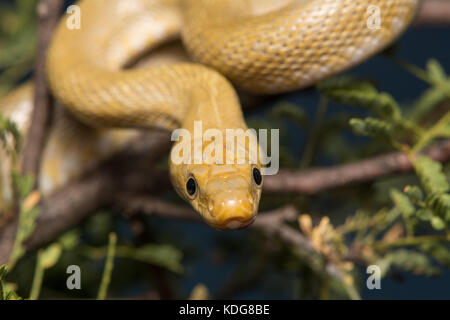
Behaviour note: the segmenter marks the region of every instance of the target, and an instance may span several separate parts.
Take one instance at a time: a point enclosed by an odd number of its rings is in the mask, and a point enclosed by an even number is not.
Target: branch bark
[[[422,4],[415,21],[415,25],[421,26],[440,25],[450,25],[450,1],[446,0],[425,0]]]
[[[128,194],[118,198],[115,202],[116,207],[120,209],[124,213],[129,216],[139,213],[144,213],[147,215],[155,215],[165,217],[197,222],[201,222],[199,215],[191,208],[184,206],[172,204],[154,197],[140,196],[135,196]],[[257,218],[250,228],[254,229],[258,229],[269,235],[278,235],[283,239],[296,246],[300,247],[310,253],[316,252],[309,240],[300,233],[289,227],[284,223],[294,221],[298,215],[297,210],[292,206],[286,206],[281,208],[267,212],[259,213]]]
[[[250,228],[263,232],[266,236],[270,237],[274,236],[293,246],[297,254],[307,260],[311,259],[312,255],[319,255],[309,239],[297,230],[287,225],[286,222],[293,222],[298,216],[298,212],[295,207],[289,205],[269,212],[259,213],[257,218]],[[154,215],[200,222],[201,220],[196,212],[192,209],[184,206],[180,206],[169,203],[156,198],[150,198],[146,196],[142,196],[124,195],[115,202],[116,207],[120,208],[125,214],[130,215],[138,213],[144,213],[148,215]],[[327,275],[340,281],[342,280],[342,276],[341,272],[337,266],[330,262],[325,262],[324,269]]]
[[[413,167],[405,154],[400,152],[395,152],[389,154],[383,155],[353,163],[322,168],[299,171],[281,170],[277,175],[265,177],[263,187],[264,191],[268,192],[283,193],[291,193],[311,195],[331,189],[364,183],[385,177],[400,173],[406,173],[411,171]],[[450,161],[450,140],[445,140],[425,150],[424,154],[439,162],[445,162]]]
[[[33,250],[53,240],[65,231],[81,222],[85,218],[97,210],[110,204],[116,196],[121,194],[125,190],[132,192],[142,192],[155,193],[160,186],[169,181],[164,181],[166,177],[159,176],[153,169],[152,163],[168,151],[170,146],[167,142],[170,137],[167,131],[153,131],[145,134],[138,138],[125,149],[86,173],[79,179],[61,188],[52,194],[44,198],[39,205],[40,212],[33,233],[26,243],[27,250]],[[13,244],[18,222],[17,218],[0,229],[0,265],[7,262]]]
[[[38,28],[38,47],[35,66],[34,80],[35,84],[34,89],[34,107],[32,115],[32,119],[24,151],[22,162],[22,170],[24,174],[33,174],[35,187],[38,187],[39,175],[39,171],[42,151],[45,145],[46,140],[50,123],[52,105],[53,103],[46,80],[45,64],[47,49],[50,43],[52,34],[59,20],[60,13],[64,2],[60,0],[40,0],[37,6]]]
[[[140,209],[146,212],[164,212],[168,216],[181,219],[196,220],[198,216],[189,208],[169,205],[158,201],[149,201],[144,197],[133,197],[131,202],[124,193],[124,189],[129,194],[153,194],[170,185],[166,171],[155,170],[151,163],[169,150],[169,133],[160,131],[146,133],[137,139],[124,150],[85,174],[78,180],[62,188],[44,199],[40,205],[40,212],[33,234],[26,244],[28,250],[35,249],[53,240],[63,232],[76,225],[83,219],[100,208],[110,205],[116,206],[129,212]],[[413,169],[405,154],[396,152],[350,164],[334,166],[327,168],[293,172],[280,171],[278,175],[265,177],[264,188],[266,192],[291,192],[301,194],[313,194],[330,189],[371,181],[397,173],[408,172]],[[18,221],[12,221],[0,230],[0,264],[7,260],[13,243]],[[436,144],[424,152],[437,161],[445,162],[450,160],[450,139]],[[256,227],[263,218],[262,214],[255,222]],[[289,237],[286,232],[283,236]]]

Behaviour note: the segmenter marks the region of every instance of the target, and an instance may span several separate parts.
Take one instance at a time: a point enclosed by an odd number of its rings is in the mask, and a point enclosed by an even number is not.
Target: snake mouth
[[[256,216],[253,216],[249,219],[235,218],[231,218],[219,223],[217,222],[211,221],[207,221],[208,224],[212,227],[218,230],[224,231],[229,230],[236,230],[243,229],[251,225],[255,220]]]
[[[214,228],[221,230],[228,230],[241,229],[246,227],[252,223],[256,214],[256,208],[255,203],[251,197],[246,192],[244,195],[234,194],[238,197],[229,197],[228,193],[224,193],[225,198],[219,197],[209,200],[207,219]]]

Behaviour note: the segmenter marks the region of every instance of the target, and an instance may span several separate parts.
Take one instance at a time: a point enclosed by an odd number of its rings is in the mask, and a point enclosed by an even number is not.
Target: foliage
[[[6,150],[8,154],[17,154],[21,147],[21,136],[16,124],[9,119],[5,119],[1,113],[0,116],[0,141],[2,144],[4,149]]]
[[[413,107],[409,117],[403,117],[400,106],[390,94],[378,92],[372,84],[366,81],[358,81],[348,77],[332,79],[318,86],[319,90],[328,97],[338,102],[365,108],[371,111],[376,117],[368,117],[364,119],[353,118],[349,122],[355,133],[372,137],[397,149],[406,153],[416,172],[420,185],[406,185],[402,191],[391,187],[390,196],[394,205],[392,209],[382,209],[374,215],[361,211],[353,217],[349,217],[344,225],[339,228],[341,235],[356,232],[358,236],[352,245],[369,262],[376,261],[378,265],[382,265],[384,274],[392,267],[425,275],[433,275],[439,271],[430,260],[429,251],[430,246],[438,245],[439,254],[431,257],[445,261],[448,254],[438,242],[450,242],[449,224],[450,220],[450,191],[448,179],[441,164],[418,153],[438,139],[447,137],[450,115],[448,111],[435,123],[424,126],[418,116],[431,112],[437,103],[450,96],[450,79],[436,60],[430,60],[426,70],[408,67],[428,81],[432,88],[425,93]],[[429,223],[436,233],[428,236],[416,235],[416,232],[423,223]],[[416,250],[397,249],[390,250],[398,246],[415,246]],[[383,232],[383,237],[378,241]]]
[[[20,206],[19,213],[19,220],[18,227],[12,251],[8,264],[8,266],[12,269],[25,252],[24,243],[27,238],[32,234],[35,226],[35,221],[39,213],[39,209],[36,206],[40,200],[40,195],[39,191],[32,191],[33,185],[33,179],[30,175],[24,176],[14,175],[15,186],[17,186],[20,198],[19,199]]]
[[[13,289],[11,284],[6,283],[5,280],[8,270],[6,266],[1,264],[0,269],[0,300],[17,300],[21,299]]]
[[[17,0],[13,3],[7,2],[0,2],[0,97],[14,87],[18,82],[29,74],[33,64],[36,46],[36,23],[35,14],[36,0]]]
[[[180,251],[169,245],[160,245],[148,244],[141,247],[135,248],[126,245],[122,246],[118,246],[115,250],[115,256],[121,258],[133,259],[134,260],[159,266],[177,273],[181,272],[183,269],[180,263],[182,255]],[[89,247],[85,249],[87,254],[91,256],[98,257],[105,255],[105,249],[89,248]]]
[[[34,300],[38,299],[44,276],[45,270],[51,268],[56,264],[60,257],[62,253],[63,248],[61,244],[57,243],[53,243],[45,249],[39,250],[37,260],[31,291],[30,296],[30,300]]]

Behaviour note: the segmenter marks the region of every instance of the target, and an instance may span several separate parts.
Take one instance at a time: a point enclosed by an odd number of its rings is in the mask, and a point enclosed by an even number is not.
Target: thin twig
[[[60,13],[64,2],[60,0],[40,0],[37,6],[38,26],[38,47],[35,65],[34,82],[35,82],[34,91],[34,106],[31,123],[23,155],[22,170],[24,174],[33,174],[35,187],[38,187],[39,175],[39,171],[42,151],[45,145],[49,127],[52,107],[52,101],[46,81],[45,63],[47,50],[54,30],[59,20]]]
[[[419,11],[415,21],[415,25],[421,26],[440,25],[450,25],[450,1],[446,0],[425,0],[422,5]]]
[[[411,171],[413,167],[406,154],[398,152],[387,154],[347,164],[301,171],[281,170],[277,175],[265,177],[263,188],[265,192],[293,193],[300,194],[311,195],[331,189],[336,188],[364,183],[372,181],[399,173],[406,173]],[[436,161],[443,162],[450,161],[450,140],[444,140],[425,150],[423,154],[427,155]]]
[[[424,243],[433,243],[446,242],[450,242],[450,235],[424,235],[426,236],[407,237],[396,240],[391,242],[381,241],[376,242],[373,244],[373,248],[381,251],[390,248],[394,247],[413,246],[420,245]]]
[[[298,214],[297,210],[292,206],[287,206],[265,213],[260,213],[258,217],[250,228],[261,231],[268,236],[272,238],[274,236],[289,244],[294,247],[296,253],[303,258],[309,261],[315,256],[319,255],[309,239],[297,230],[287,225],[286,222],[294,221]],[[201,221],[193,209],[188,208],[184,206],[177,206],[155,198],[141,197],[133,198],[132,195],[119,200],[119,207],[129,214],[140,212],[151,215],[156,215],[174,218]],[[342,273],[336,265],[330,262],[325,262],[323,269],[328,276],[342,282],[343,278]],[[353,287],[346,286],[350,299],[360,299]]]
[[[97,300],[105,300],[107,295],[108,288],[111,281],[111,276],[114,266],[114,259],[116,247],[117,239],[117,235],[114,233],[110,233],[109,237],[109,241],[106,260],[104,269],[99,290]]]
[[[45,268],[44,267],[42,261],[42,257],[44,250],[45,249],[41,249],[38,253],[36,266],[35,267],[35,272],[33,278],[32,285],[30,293],[30,300],[38,300],[43,281]]]

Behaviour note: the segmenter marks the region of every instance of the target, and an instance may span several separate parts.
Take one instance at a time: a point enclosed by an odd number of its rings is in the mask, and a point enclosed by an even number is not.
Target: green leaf
[[[444,220],[437,216],[433,216],[430,221],[433,228],[437,230],[442,230],[444,229],[446,225],[444,221]]]
[[[419,156],[414,162],[414,167],[425,190],[429,194],[435,194],[444,193],[449,191],[449,185],[447,179],[440,163],[433,160],[426,156]]]
[[[436,214],[437,215],[443,218],[443,219],[450,220],[450,194],[436,194],[431,196],[430,196],[428,200],[427,199],[427,204]]]
[[[416,102],[413,106],[408,118],[413,121],[416,122],[420,121],[425,115],[433,110],[433,108],[443,101],[448,97],[448,93],[443,90],[439,87],[432,87],[424,92],[420,98]]]
[[[40,257],[40,262],[42,265],[44,269],[46,269],[50,268],[56,264],[60,257],[62,252],[62,245],[58,243],[54,243],[51,245],[43,251]]]
[[[74,248],[78,245],[80,239],[80,235],[77,229],[72,231],[67,232],[62,236],[61,236],[58,242],[61,244],[64,250],[70,250]]]
[[[424,197],[424,195],[421,189],[417,186],[406,186],[404,189],[405,194],[413,201],[418,202],[423,201]]]
[[[0,268],[0,300],[19,300],[21,299],[13,289],[11,285],[5,282],[5,278],[8,272],[7,266],[5,265],[1,265]]]
[[[40,196],[38,191],[31,192],[33,185],[33,180],[32,175],[22,176],[15,174],[13,178],[21,196],[21,202],[19,216],[19,222],[15,240],[10,258],[7,265],[12,269],[25,252],[23,245],[24,241],[31,235],[35,227],[35,221],[40,211],[35,205],[39,200]]]
[[[430,59],[427,63],[427,71],[431,81],[437,84],[443,82],[447,80],[447,76],[441,64],[435,59]]]
[[[369,93],[375,93],[378,91],[373,84],[369,81],[359,80],[349,76],[338,76],[336,77],[330,78],[320,82],[317,86],[320,91],[326,93],[331,93],[337,90],[350,91],[352,90]]]
[[[429,209],[419,209],[416,213],[417,216],[420,220],[425,221],[430,221],[433,216],[433,212]]]
[[[445,245],[440,244],[436,243],[425,243],[420,246],[421,250],[427,253],[433,257],[437,262],[445,266],[450,268],[450,252],[449,248]]]
[[[8,270],[7,271],[7,266],[5,265],[1,265],[0,268],[0,281],[3,281],[7,274]]]
[[[396,189],[392,189],[391,188],[390,193],[391,198],[395,204],[396,207],[406,217],[411,217],[415,212],[415,208],[413,204],[411,202],[408,196]]]
[[[13,148],[11,149],[16,153],[18,153],[21,147],[22,142],[20,133],[15,123],[9,119],[5,118],[0,112],[0,141],[5,149],[9,152],[12,150],[9,148],[9,143],[10,139],[8,138],[12,138]]]
[[[392,125],[385,121],[373,118],[369,118],[361,119],[354,118],[350,120],[350,124],[355,134],[369,136],[389,141],[391,140],[392,132]]]
[[[358,81],[349,77],[337,77],[323,82],[318,85],[318,89],[328,98],[342,104],[362,107],[370,110],[379,116],[386,119],[400,119],[401,115],[400,107],[393,97],[389,93],[379,92],[369,81]]]
[[[391,251],[387,256],[387,258],[390,259],[391,265],[403,270],[417,274],[430,276],[435,275],[439,273],[439,269],[433,266],[432,262],[430,260],[425,254],[418,252],[410,250],[402,249],[397,249],[399,250]]]

